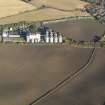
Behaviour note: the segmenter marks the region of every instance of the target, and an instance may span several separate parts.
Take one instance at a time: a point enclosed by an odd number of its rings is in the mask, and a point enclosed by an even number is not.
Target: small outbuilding
[[[59,43],[63,43],[63,39],[62,35],[59,35],[58,37],[58,41]]]
[[[6,28],[8,29],[4,29],[2,35],[3,38],[19,38],[20,36],[17,31],[13,31],[11,27],[10,29]]]

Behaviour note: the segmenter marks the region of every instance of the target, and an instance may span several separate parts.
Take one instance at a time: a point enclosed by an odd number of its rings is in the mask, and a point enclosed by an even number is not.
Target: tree
[[[30,25],[29,28],[30,32],[34,33],[38,31],[37,30],[36,25]]]
[[[25,2],[30,2],[32,0],[21,0]]]
[[[101,39],[100,36],[94,35],[96,36],[94,36],[92,41],[95,42],[97,42]]]

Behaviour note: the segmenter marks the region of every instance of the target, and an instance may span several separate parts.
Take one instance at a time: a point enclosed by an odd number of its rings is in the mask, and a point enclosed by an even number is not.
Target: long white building
[[[30,33],[29,36],[28,34],[26,38],[28,43],[37,43],[41,42],[41,34],[39,33],[32,33],[34,34]]]
[[[20,36],[17,32],[13,32],[12,29],[4,29],[2,35],[3,38],[19,38]]]

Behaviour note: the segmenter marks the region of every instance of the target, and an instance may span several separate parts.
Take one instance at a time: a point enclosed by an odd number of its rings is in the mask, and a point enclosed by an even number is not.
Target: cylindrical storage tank
[[[35,43],[35,39],[33,37],[32,39],[32,43]]]
[[[30,41],[30,39],[28,35],[27,37],[27,43],[31,42]]]
[[[5,32],[3,32],[2,36],[4,37],[8,37],[8,34]]]
[[[50,43],[54,43],[54,39],[52,30],[50,30]]]
[[[50,43],[54,43],[54,37],[52,35],[50,38]]]
[[[58,43],[58,36],[56,32],[54,35],[54,43]]]
[[[47,29],[45,37],[45,42],[48,43],[50,42],[49,35],[49,31]]]
[[[55,37],[54,39],[54,43],[58,43],[58,37]]]
[[[51,30],[50,35],[51,36],[53,37],[53,32]]]
[[[49,34],[49,31],[46,31],[46,36],[50,35]]]
[[[47,35],[45,38],[45,42],[48,43],[49,43],[49,37]]]
[[[58,39],[59,41],[59,43],[63,43],[63,39],[62,35],[59,35]]]

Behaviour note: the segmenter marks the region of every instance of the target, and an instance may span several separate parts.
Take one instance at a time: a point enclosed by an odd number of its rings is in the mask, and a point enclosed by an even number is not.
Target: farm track
[[[64,12],[71,12],[80,11],[80,9],[75,9],[71,10],[63,9],[55,7],[50,6],[46,6],[46,8],[53,9]]]
[[[94,48],[93,48],[88,60],[87,61],[87,62],[78,69],[72,74],[70,76],[70,74],[63,79],[64,80],[59,81],[59,83],[58,83],[53,87],[49,90],[33,101],[28,104],[29,105],[34,105],[41,101],[48,96],[52,94],[58,89],[65,85],[68,81],[70,81],[74,79],[82,72],[93,62],[95,55],[96,50],[95,52],[96,48],[94,44]]]
[[[36,10],[45,9],[53,9],[63,12],[71,12],[80,11],[80,9],[75,9],[71,10],[63,9],[51,6],[44,5],[44,7],[40,7],[40,8]]]

